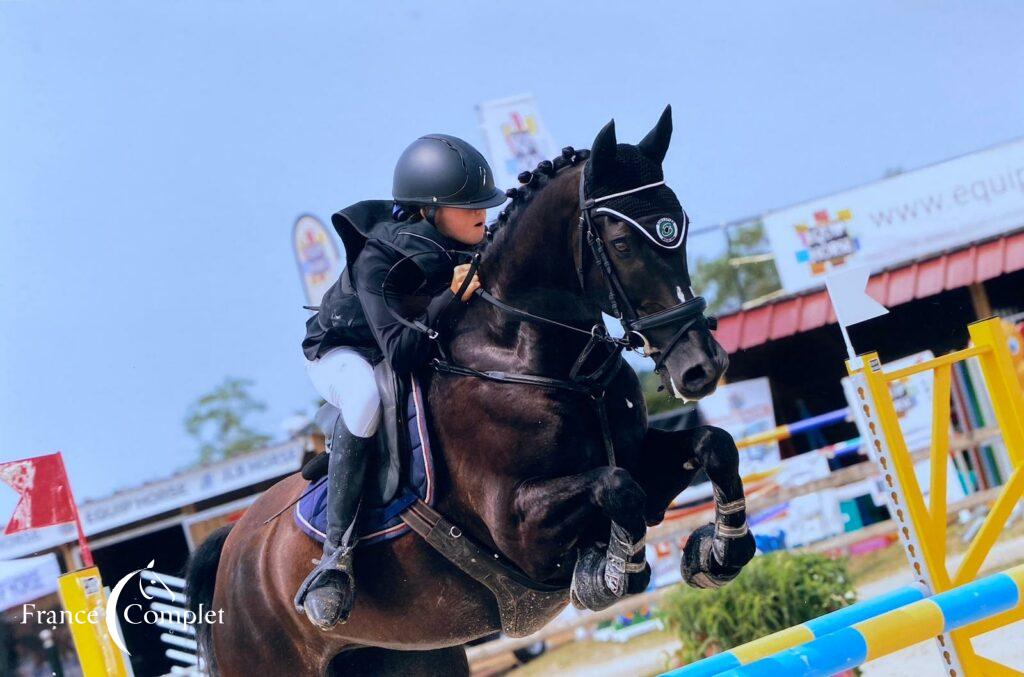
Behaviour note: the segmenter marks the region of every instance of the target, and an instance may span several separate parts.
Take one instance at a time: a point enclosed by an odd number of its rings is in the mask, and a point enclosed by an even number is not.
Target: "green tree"
[[[254,430],[248,423],[249,416],[266,410],[266,405],[252,397],[249,391],[254,382],[249,379],[226,377],[222,383],[201,397],[189,407],[184,423],[187,432],[199,442],[199,456],[202,463],[230,458],[253,451],[266,445],[271,437]]]
[[[759,219],[727,226],[728,246],[721,256],[713,258],[698,257],[693,276],[694,286],[709,299],[709,309],[711,313],[737,310],[746,302],[762,298],[779,291],[781,284],[764,230],[763,224]]]

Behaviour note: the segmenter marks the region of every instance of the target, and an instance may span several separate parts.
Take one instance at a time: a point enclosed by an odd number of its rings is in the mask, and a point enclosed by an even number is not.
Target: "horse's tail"
[[[224,544],[232,525],[227,525],[214,531],[189,558],[186,570],[186,598],[189,609],[200,618],[203,612],[211,609],[214,593],[217,572]],[[210,674],[216,674],[214,655],[212,648],[212,624],[201,622],[195,624],[198,653],[205,661]]]

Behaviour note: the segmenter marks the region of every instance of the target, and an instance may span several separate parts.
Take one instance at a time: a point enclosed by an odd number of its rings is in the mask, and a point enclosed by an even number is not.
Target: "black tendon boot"
[[[339,623],[346,621],[353,607],[355,591],[352,562],[355,523],[361,496],[367,456],[375,442],[373,437],[362,438],[351,434],[339,415],[330,446],[328,473],[327,529],[323,556],[302,584],[295,598],[295,606],[300,613],[305,613],[311,622],[322,630],[329,630]]]

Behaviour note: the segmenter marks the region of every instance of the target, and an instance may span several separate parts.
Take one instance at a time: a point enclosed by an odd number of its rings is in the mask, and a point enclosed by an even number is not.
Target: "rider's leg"
[[[326,630],[347,619],[354,603],[354,578],[352,568],[354,531],[365,472],[367,457],[375,443],[373,437],[380,423],[380,400],[371,365],[356,352],[340,347],[308,365],[311,380],[322,397],[341,411],[329,439],[327,526],[323,557],[301,586],[295,601],[297,608],[304,612],[315,625]]]

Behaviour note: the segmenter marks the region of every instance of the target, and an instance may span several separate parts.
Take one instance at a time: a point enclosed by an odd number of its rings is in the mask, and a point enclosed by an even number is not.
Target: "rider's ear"
[[[639,150],[649,158],[661,164],[664,159],[668,149],[672,132],[672,126],[671,105],[667,105],[654,128],[650,131],[638,145]]]
[[[600,184],[602,175],[614,173],[614,168],[617,145],[614,120],[610,120],[598,133],[593,144],[589,160],[590,170],[590,179],[596,184]]]

